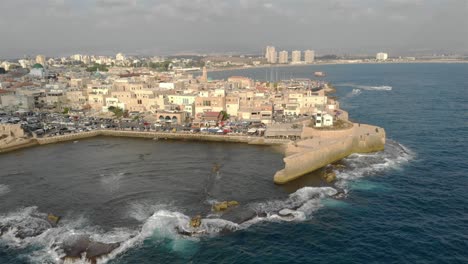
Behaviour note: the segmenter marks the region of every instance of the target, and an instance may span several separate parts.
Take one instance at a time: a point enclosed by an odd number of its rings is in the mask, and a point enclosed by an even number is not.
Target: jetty
[[[285,159],[284,157],[285,168],[277,172],[274,176],[274,182],[277,184],[284,184],[323,167],[340,160],[354,153],[367,153],[380,151],[384,149],[386,137],[384,129],[379,127],[365,124],[347,123],[350,125],[346,128],[331,130],[320,129],[304,126],[301,135],[301,139],[293,142],[288,143],[285,149]]]

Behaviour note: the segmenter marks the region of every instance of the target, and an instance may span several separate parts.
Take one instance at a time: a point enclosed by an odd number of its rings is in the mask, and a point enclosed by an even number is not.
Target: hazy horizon
[[[240,53],[261,54],[265,45],[275,45],[278,50],[315,49],[318,55],[329,54],[372,54],[382,50],[393,55],[410,55],[440,53],[468,54],[468,0],[383,0],[379,1],[365,0],[333,0],[329,1],[305,0],[194,0],[190,1],[178,0],[43,0],[3,0],[0,6],[0,37],[2,41],[0,47],[0,59],[18,58],[28,55],[44,54],[48,56],[62,56],[77,53],[110,55],[119,52],[142,55],[164,55],[182,53]]]

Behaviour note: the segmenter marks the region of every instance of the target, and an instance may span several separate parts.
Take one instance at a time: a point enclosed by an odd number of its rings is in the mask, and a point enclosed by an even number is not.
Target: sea
[[[318,65],[291,67],[259,68],[208,73],[211,79],[225,79],[232,75],[250,77],[257,80],[300,78],[315,78],[313,72],[322,71],[327,75],[321,79],[336,86],[336,96],[353,121],[385,127],[387,138],[385,150],[377,153],[351,155],[340,162],[340,169],[335,168],[337,180],[331,184],[321,179],[320,170],[281,187],[273,183],[273,174],[284,166],[281,151],[273,147],[201,142],[98,137],[90,139],[31,148],[0,155],[0,228],[3,234],[0,239],[0,263],[62,263],[63,251],[60,246],[77,235],[87,235],[91,240],[104,243],[119,242],[119,247],[96,262],[110,264],[159,263],[468,263],[468,64],[399,64]],[[187,227],[190,219],[196,215],[202,216],[201,232],[191,236],[181,235],[177,230]],[[240,204],[223,214],[210,210],[214,204],[222,201],[236,201]],[[43,229],[43,219],[50,213],[62,217],[56,227]],[[83,258],[72,263],[88,263]],[[19,233],[31,234],[23,238]]]

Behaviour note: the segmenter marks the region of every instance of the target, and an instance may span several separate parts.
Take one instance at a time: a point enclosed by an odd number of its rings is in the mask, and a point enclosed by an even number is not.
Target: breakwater
[[[200,134],[178,133],[149,132],[135,131],[104,130],[94,130],[96,131],[84,132],[50,137],[38,138],[31,138],[3,146],[0,145],[0,153],[4,153],[25,148],[41,145],[53,144],[62,142],[73,141],[100,136],[121,137],[141,138],[158,139],[185,140],[196,141],[227,142],[260,145],[281,145],[286,144],[290,141],[286,139],[271,139],[260,137],[241,135],[220,135]]]
[[[325,130],[321,130],[305,127],[302,134],[304,140],[288,144],[286,151],[286,157],[284,158],[285,168],[277,172],[274,177],[274,182],[278,184],[283,184],[298,178],[308,173],[321,168],[329,164],[340,160],[354,153],[366,153],[380,151],[384,149],[385,141],[385,130],[379,127],[361,124],[353,124],[353,126],[346,129],[333,131]]]
[[[128,137],[137,138],[164,139],[182,140],[201,141],[223,142],[242,143],[264,145],[281,145],[289,142],[289,140],[281,139],[268,139],[260,137],[240,135],[220,135],[202,134],[180,133],[149,132],[137,131],[107,130],[98,130],[94,131],[58,136],[43,138],[38,138],[37,140],[39,145],[49,144],[67,141],[72,141],[87,138],[98,136]]]

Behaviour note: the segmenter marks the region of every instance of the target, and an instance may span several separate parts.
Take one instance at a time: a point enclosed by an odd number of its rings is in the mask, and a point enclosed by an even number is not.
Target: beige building
[[[273,64],[277,62],[277,54],[276,50],[274,46],[267,46],[266,49],[265,53],[265,57],[269,63]]]
[[[301,51],[297,50],[293,50],[295,51],[292,51],[292,59],[291,63],[300,63],[301,61]]]
[[[288,57],[288,51],[282,50],[284,51],[279,52],[279,58],[278,63],[284,64],[288,63],[289,58]]]
[[[251,79],[246,77],[238,76],[232,76],[227,79],[228,83],[233,84],[234,84],[234,87],[232,88],[250,88],[254,87],[254,81]]]
[[[45,67],[46,65],[46,57],[43,55],[37,55],[36,58],[36,63],[40,64]]]
[[[319,110],[325,109],[327,104],[327,97],[316,93],[312,93],[311,91],[303,92],[299,92],[289,93],[288,96],[287,106],[286,107],[285,112],[293,115],[306,114],[310,114],[315,112]]]
[[[305,63],[308,63],[309,64],[314,62],[315,58],[315,51],[311,50],[306,50],[304,53],[304,59]]]
[[[226,97],[226,112],[232,117],[237,117],[238,115],[238,111],[240,106],[239,101],[239,97],[236,95],[229,95],[227,96]]]
[[[184,123],[188,117],[186,112],[182,111],[171,111],[157,110],[154,115],[160,123],[164,123],[179,124],[179,125]]]
[[[225,110],[226,98],[224,97],[218,97],[210,96],[208,97],[196,97],[195,100],[195,114],[197,117],[204,112],[219,112]]]

